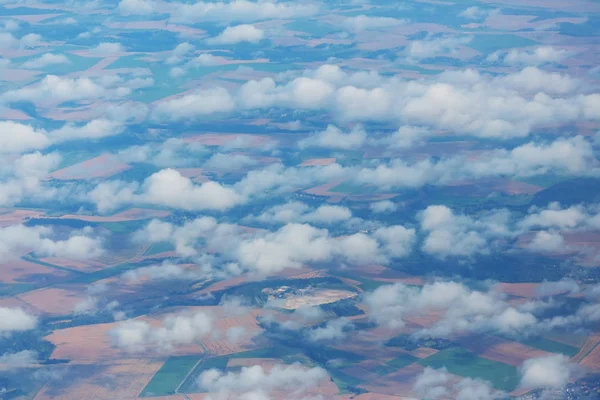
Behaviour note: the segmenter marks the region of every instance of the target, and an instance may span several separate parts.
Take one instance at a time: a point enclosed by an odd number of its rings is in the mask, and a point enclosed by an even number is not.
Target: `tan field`
[[[39,282],[40,279],[50,279],[50,280],[67,276],[68,272],[48,267],[35,263],[16,258],[16,259],[7,261],[1,264],[0,265],[0,269],[2,276],[2,283],[8,283]]]
[[[534,298],[538,297],[536,293],[537,290],[540,285],[539,283],[500,283],[495,286],[495,289],[500,292],[505,293],[509,295],[514,296],[526,298]]]
[[[61,180],[81,180],[106,177],[109,177],[124,171],[130,169],[130,165],[118,161],[115,157],[108,154],[104,154],[99,156],[54,172],[49,175],[51,178]]]
[[[93,366],[89,365],[72,365],[67,374],[62,380],[51,381],[36,395],[35,400],[57,399],[74,400],[112,400],[116,398],[123,399],[135,399],[163,364],[163,360],[127,359],[110,361],[110,363]]]
[[[73,260],[69,259],[60,257],[45,257],[40,259],[41,261],[55,265],[78,271],[85,272],[90,272],[105,268],[105,265],[92,260],[86,261]]]
[[[415,357],[423,359],[433,355],[439,352],[439,350],[431,348],[422,347],[414,350],[409,353]]]
[[[185,137],[184,141],[188,143],[200,143],[207,146],[225,146],[234,143],[239,144],[243,147],[252,148],[260,148],[273,143],[273,139],[264,135],[242,134],[212,134],[211,133]]]
[[[99,216],[71,214],[66,214],[57,218],[66,219],[77,219],[82,221],[95,222],[118,222],[142,220],[154,218],[163,218],[168,216],[172,213],[170,211],[139,208],[132,208],[110,216]]]
[[[536,349],[526,345],[493,336],[483,335],[485,336],[470,336],[461,338],[457,342],[466,349],[482,357],[492,360],[519,367],[528,359],[537,357],[541,357],[550,354],[542,350]]]
[[[86,295],[82,292],[72,290],[56,288],[45,288],[21,294],[16,297],[27,303],[36,309],[44,313],[51,315],[64,315],[72,313],[76,305],[86,299]]]
[[[313,159],[308,159],[298,165],[300,166],[324,166],[332,164],[336,162],[336,158],[317,158]]]
[[[42,217],[45,213],[41,211],[21,209],[12,210],[8,210],[4,209],[2,214],[0,214],[0,227],[4,227],[13,225],[20,224],[26,221],[30,218],[37,218]]]
[[[343,290],[322,289],[324,290],[318,290],[307,295],[289,298],[287,299],[283,308],[290,310],[293,310],[303,306],[313,306],[332,303],[344,299],[352,298],[356,296],[356,293]]]

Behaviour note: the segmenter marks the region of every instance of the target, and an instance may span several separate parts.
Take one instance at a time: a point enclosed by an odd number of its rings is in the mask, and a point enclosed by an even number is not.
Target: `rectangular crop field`
[[[521,343],[534,348],[554,353],[560,353],[572,357],[579,352],[579,348],[542,337],[540,338],[532,338],[520,341]]]
[[[177,356],[169,357],[157,373],[153,377],[141,393],[140,397],[165,396],[173,394],[189,373],[201,359],[201,356]]]
[[[491,382],[494,387],[498,389],[510,392],[516,388],[519,382],[519,376],[517,368],[513,366],[479,357],[475,354],[459,347],[453,347],[439,352],[418,362],[422,366],[435,368],[437,369],[445,367],[450,373],[464,377],[479,378]]]

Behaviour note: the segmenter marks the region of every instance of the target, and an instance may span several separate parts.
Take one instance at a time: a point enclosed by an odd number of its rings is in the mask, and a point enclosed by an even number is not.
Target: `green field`
[[[203,360],[192,370],[187,378],[181,385],[179,391],[182,393],[193,393],[201,391],[198,388],[196,383],[200,375],[204,372],[213,369],[217,369],[223,371],[226,369],[229,360],[229,356],[219,356],[221,357],[208,358]]]
[[[275,347],[271,347],[251,350],[234,354],[203,359],[200,363],[197,364],[193,370],[181,385],[180,390],[181,393],[197,393],[199,390],[196,385],[197,379],[202,373],[211,369],[225,370],[230,359],[245,358],[274,358],[285,359],[297,351],[281,346],[277,346]]]
[[[340,193],[355,194],[361,194],[364,189],[364,187],[355,184],[351,182],[342,182],[342,183],[328,190],[328,192]]]
[[[16,283],[18,284],[6,283],[0,283],[0,296],[11,296],[27,292],[34,289],[38,287],[38,286],[31,284],[24,284]]]
[[[330,368],[327,370],[332,380],[336,384],[341,394],[356,392],[356,387],[365,382],[357,378],[344,373],[336,369]]]
[[[201,356],[180,356],[176,357],[169,357],[167,360],[146,386],[141,393],[141,397],[164,396],[175,393],[175,391],[193,367],[201,360]]]
[[[168,242],[160,242],[150,246],[143,254],[145,256],[149,256],[162,253],[165,252],[172,251],[175,249],[174,245]]]
[[[107,268],[102,269],[91,273],[86,274],[82,274],[70,280],[69,283],[84,283],[89,284],[97,281],[103,279],[118,275],[133,269],[139,268],[143,265],[137,264],[121,264],[113,267]]]
[[[445,367],[450,373],[464,377],[477,378],[491,382],[494,387],[500,390],[511,391],[515,389],[519,382],[519,376],[518,369],[513,366],[479,357],[473,353],[461,348],[453,347],[439,352],[420,361],[419,364],[426,367],[431,367],[437,369]]]
[[[524,47],[536,45],[538,42],[519,36],[511,34],[483,34],[474,36],[473,40],[468,45],[468,46],[482,53],[487,54],[500,50],[508,48]]]
[[[538,349],[554,353],[559,353],[564,354],[570,357],[574,356],[579,352],[579,348],[566,344],[555,341],[542,337],[538,338],[533,338],[520,341],[522,343],[528,346]]]
[[[402,355],[391,360],[386,363],[387,365],[400,369],[414,363],[419,360],[418,358],[413,356],[409,354],[402,354]]]

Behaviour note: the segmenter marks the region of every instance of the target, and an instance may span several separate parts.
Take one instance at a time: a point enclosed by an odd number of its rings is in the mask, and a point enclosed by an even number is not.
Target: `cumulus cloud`
[[[0,204],[6,206],[10,206],[20,202],[26,197],[30,199],[37,199],[52,198],[56,193],[56,191],[44,184],[43,180],[49,172],[57,167],[60,161],[60,157],[57,153],[43,154],[36,152],[34,153],[24,154],[16,159],[12,158],[4,164],[6,169],[3,171],[3,179],[0,183]]]
[[[511,236],[512,233],[507,225],[509,221],[510,215],[506,210],[492,211],[476,219],[466,215],[456,215],[449,207],[438,205],[427,207],[420,216],[420,222],[421,230],[427,234],[422,245],[422,251],[443,258],[449,256],[466,256],[488,252],[492,240]]]
[[[141,186],[136,183],[128,183],[117,181],[112,181],[100,183],[89,193],[88,197],[101,212],[108,212],[124,204],[151,204],[185,210],[226,210],[244,202],[244,198],[233,189],[215,182],[211,181],[200,184],[196,184],[189,178],[183,176],[175,169],[163,169],[147,178]]]
[[[533,251],[547,253],[559,253],[565,249],[565,244],[563,236],[559,232],[538,231],[534,236],[530,243],[527,246],[527,248]]]
[[[118,98],[130,94],[131,89],[124,86],[118,86],[116,85],[124,83],[117,79],[105,80],[104,86],[101,81],[96,81],[86,77],[77,78],[61,77],[54,75],[47,75],[38,83],[18,89],[5,92],[0,98],[0,100],[9,101],[19,101],[26,100],[42,104],[50,104],[70,101],[89,100],[104,98]]]
[[[521,369],[521,379],[520,386],[526,388],[535,389],[539,388],[550,389],[559,389],[564,387],[569,381],[575,369],[575,365],[571,364],[567,356],[560,354],[555,354],[532,359],[525,361]]]
[[[600,101],[600,95],[581,93],[582,85],[581,81],[564,74],[547,72],[534,67],[506,75],[490,76],[471,69],[443,72],[434,78],[406,81],[397,77],[384,78],[380,76],[363,72],[347,73],[337,68],[327,65],[312,71],[306,71],[303,76],[279,83],[270,78],[249,81],[242,86],[236,95],[236,104],[243,109],[269,108],[273,107],[331,111],[336,119],[347,122],[376,121],[439,128],[462,134],[494,138],[522,137],[529,135],[532,130],[549,125],[564,125],[580,120],[598,120],[600,115],[597,111]],[[445,43],[443,39],[414,46],[414,56],[430,55],[429,47],[447,49],[451,43],[459,44],[467,40],[462,38]]]
[[[201,312],[189,313],[172,314],[168,315],[162,320],[160,325],[155,326],[144,320],[127,320],[120,323],[117,327],[110,331],[112,343],[115,347],[123,349],[128,352],[135,353],[142,352],[152,349],[156,351],[168,351],[177,346],[190,344],[199,339],[207,336],[213,331],[213,317],[207,313]]]
[[[42,69],[46,67],[51,65],[66,64],[70,64],[69,58],[62,54],[58,54],[46,53],[41,56],[25,62],[21,66],[22,68],[31,69]]]
[[[32,251],[41,256],[55,256],[83,260],[95,258],[101,255],[104,251],[102,245],[101,239],[89,237],[84,233],[75,232],[67,240],[55,240],[51,239],[53,233],[52,229],[42,226],[28,227],[24,225],[13,225],[0,228],[0,259],[6,260],[22,254],[28,252]]]
[[[403,284],[386,285],[378,288],[364,297],[365,304],[369,307],[369,316],[380,325],[395,327],[403,327],[405,317],[417,315],[426,315],[432,312],[441,313],[441,318],[431,326],[417,331],[415,335],[420,335],[440,337],[448,337],[456,333],[489,332],[498,332],[506,334],[516,334],[530,331],[538,321],[534,315],[527,311],[523,311],[511,305],[504,299],[503,295],[494,291],[484,292],[470,290],[462,284],[453,282],[437,282],[425,285],[420,289],[415,289]]]
[[[107,42],[103,42],[94,47],[89,49],[88,52],[89,55],[95,57],[104,57],[113,56],[117,54],[121,53],[125,51],[124,47],[119,43]]]
[[[24,310],[20,308],[16,308],[0,307],[0,335],[6,336],[16,332],[21,332],[31,330],[37,326],[38,321],[36,317],[28,313]]]
[[[286,365],[276,365],[267,371],[261,366],[257,365],[249,367],[243,367],[239,373],[233,372],[224,373],[214,369],[202,373],[197,382],[200,388],[210,392],[225,395],[232,395],[238,398],[250,395],[264,397],[245,397],[249,398],[270,398],[266,394],[275,390],[283,391],[293,398],[298,396],[328,377],[327,371],[319,367],[306,368],[298,364]]]
[[[220,88],[202,89],[189,94],[161,102],[154,108],[154,113],[153,118],[161,120],[170,120],[174,121],[192,118],[218,113],[230,112],[234,110],[235,104],[233,99],[227,90]]]
[[[170,56],[166,59],[166,63],[170,65],[180,63],[185,56],[192,52],[196,47],[188,42],[184,42],[177,45],[172,51]]]
[[[209,43],[214,44],[219,44],[230,45],[245,42],[256,43],[262,40],[265,36],[264,31],[249,24],[243,24],[227,28],[217,36],[208,40]]]
[[[201,144],[191,143],[187,143],[183,140],[178,138],[171,138],[159,144],[152,143],[132,146],[122,150],[117,154],[120,159],[127,163],[131,162],[140,163],[149,163],[161,167],[172,167],[170,168],[198,165],[198,161],[210,153],[210,150]]]
[[[426,367],[422,373],[417,378],[413,386],[413,391],[422,398],[432,399],[449,398],[451,395],[453,399],[462,400],[490,400],[503,398],[502,393],[494,390],[491,386],[489,382],[476,379],[466,378],[460,379],[457,383],[453,375],[449,374],[445,368],[441,369],[434,369],[430,367]]]
[[[531,50],[523,50],[515,49],[505,52],[498,51],[491,54],[487,57],[488,61],[496,62],[499,61],[508,65],[535,66],[550,63],[559,63],[571,55],[570,51],[563,49],[557,49],[551,46],[541,46]]]
[[[387,200],[383,200],[385,201],[380,201],[372,203],[369,207],[370,207],[371,211],[377,214],[390,213],[396,211],[397,207],[396,204],[391,201]]]
[[[36,47],[41,44],[42,37],[40,35],[31,33],[25,35],[20,38],[16,38],[13,34],[6,32],[0,32],[0,49],[23,49]]]
[[[337,238],[330,237],[328,231],[324,229],[319,229],[307,224],[299,224],[289,223],[275,232],[269,232],[259,236],[241,241],[237,250],[237,259],[240,264],[262,275],[269,275],[280,271],[286,268],[295,268],[308,264],[328,261],[334,258],[348,263],[361,265],[369,263],[386,262],[388,256],[394,257],[398,253],[387,254],[389,239],[386,234],[381,235],[382,242],[366,234],[358,233]],[[392,239],[400,242],[412,239],[409,234],[404,237]]]
[[[471,6],[459,13],[459,15],[468,19],[475,20],[482,20],[486,18],[491,15],[498,14],[500,11],[497,9],[484,9],[480,7],[475,6]]]
[[[353,329],[353,324],[346,318],[339,318],[328,321],[324,326],[315,328],[309,331],[309,340],[316,342],[325,341],[331,341],[343,339],[347,336],[349,330]]]
[[[26,366],[37,362],[38,358],[37,352],[29,350],[25,350],[15,353],[6,353],[0,356],[0,364],[5,364],[12,368],[18,368]]]
[[[360,33],[369,30],[375,30],[389,28],[405,24],[409,21],[406,20],[387,17],[373,17],[365,15],[360,15],[353,17],[349,17],[342,21],[342,27],[346,30],[353,33]]]
[[[474,159],[459,155],[435,161],[428,159],[421,160],[411,164],[399,159],[393,159],[388,163],[381,163],[375,167],[366,167],[359,170],[351,178],[359,183],[374,185],[386,190],[392,188],[421,187],[427,184],[443,184],[458,180],[469,180],[496,177],[526,177],[554,173],[558,175],[577,176],[594,176],[600,173],[599,165],[594,156],[594,152],[590,143],[580,135],[569,138],[562,138],[550,143],[539,143],[533,142],[521,145],[510,150],[494,150],[485,153]]]
[[[430,37],[423,40],[418,40],[410,41],[404,52],[405,56],[410,60],[420,60],[425,58],[450,55],[456,54],[459,48],[468,44],[474,39],[470,36],[443,36],[441,37]]]
[[[316,5],[310,4],[283,3],[267,1],[255,2],[247,0],[236,0],[226,2],[222,1],[212,2],[208,2],[200,1],[193,4],[179,4],[174,9],[172,17],[175,22],[191,23],[203,21],[225,21],[229,22],[234,21],[248,22],[271,19],[282,19],[303,17],[307,17],[316,13],[319,9]]]
[[[299,202],[289,202],[285,204],[275,206],[255,217],[250,216],[249,218],[266,223],[301,223],[334,224],[346,221],[352,218],[352,213],[347,207],[326,205],[319,206],[318,208],[314,209],[303,203]]]
[[[365,142],[367,135],[363,127],[359,125],[355,126],[347,133],[345,133],[337,127],[333,125],[328,125],[324,131],[318,132],[302,140],[298,143],[301,148],[313,147],[317,147],[348,150],[353,149],[360,148]]]
[[[307,224],[290,223],[273,232],[259,230],[250,232],[230,224],[219,224],[213,218],[204,217],[188,222],[180,227],[157,221],[153,221],[135,236],[140,240],[151,242],[169,241],[175,245],[177,254],[188,257],[198,255],[198,240],[203,239],[202,248],[208,248],[218,253],[233,263],[226,272],[238,274],[246,270],[260,276],[268,276],[288,268],[298,268],[305,264],[330,261],[335,259],[345,262],[359,265],[374,262],[387,262],[389,258],[402,257],[409,251],[414,237],[414,231],[399,227],[380,228],[369,235],[361,233],[340,237],[331,236],[328,230],[317,228]]]
[[[155,5],[153,1],[149,0],[121,0],[118,5],[118,9],[121,15],[146,15],[151,14],[155,12]]]

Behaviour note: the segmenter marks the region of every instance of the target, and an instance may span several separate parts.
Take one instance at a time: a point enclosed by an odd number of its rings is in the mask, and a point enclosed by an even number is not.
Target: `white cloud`
[[[445,206],[436,205],[427,207],[420,216],[421,230],[427,234],[422,245],[423,251],[442,258],[449,256],[469,256],[480,253],[487,253],[490,248],[490,240],[511,236],[512,232],[507,227],[509,215],[507,211],[492,211],[475,219],[468,216],[454,214],[452,210]]]
[[[166,59],[166,63],[169,65],[177,64],[181,62],[188,55],[195,50],[195,46],[188,42],[184,42],[177,45],[172,51],[170,56]]]
[[[410,41],[404,52],[409,60],[420,60],[425,58],[450,55],[456,54],[458,49],[468,44],[472,41],[473,37],[469,36],[444,36],[440,37],[430,37],[423,40],[416,40]]]
[[[301,148],[313,147],[317,147],[348,150],[362,147],[365,142],[367,135],[363,127],[359,125],[355,126],[347,133],[345,133],[337,127],[329,124],[325,130],[314,134],[302,140],[298,143]]]
[[[249,216],[250,220],[254,218],[258,221],[268,223],[301,223],[334,224],[349,220],[352,216],[351,212],[348,208],[340,206],[322,205],[314,209],[301,202],[289,202],[285,204],[274,206],[256,217]]]
[[[51,229],[39,226],[35,227],[29,227],[22,225],[13,225],[0,228],[0,259],[11,259],[24,253],[31,251],[43,256],[53,256],[84,260],[94,258],[100,256],[103,251],[101,240],[96,238],[92,238],[83,233],[75,233],[65,240],[53,240],[49,237],[54,233]]]
[[[69,123],[60,128],[48,132],[42,129],[35,129],[31,126],[11,121],[0,121],[0,131],[4,133],[0,137],[0,153],[21,153],[32,150],[39,150],[50,146],[51,144],[70,140],[85,139],[97,139],[122,133],[124,128],[121,123],[105,119],[95,119],[82,126],[79,126]]]
[[[564,387],[569,381],[575,366],[571,364],[568,357],[560,354],[555,354],[542,357],[526,360],[521,369],[521,387],[534,389],[540,388],[559,389]]]
[[[222,1],[208,2],[200,1],[193,4],[179,4],[174,10],[172,17],[175,22],[181,22],[188,23],[204,21],[241,21],[246,22],[271,19],[281,19],[302,17],[306,17],[315,14],[318,10],[317,6],[310,4],[282,3],[267,1],[256,2],[245,0],[235,0],[226,2]]]
[[[437,282],[430,284],[426,284],[420,289],[415,289],[403,284],[386,285],[378,288],[374,291],[365,295],[364,300],[369,309],[369,317],[382,326],[400,327],[405,325],[404,318],[409,316],[420,315],[426,315],[432,312],[441,313],[441,318],[431,326],[419,330],[414,334],[419,335],[441,337],[448,337],[456,333],[465,333],[498,332],[506,334],[514,334],[528,332],[536,326],[537,320],[535,316],[529,312],[518,309],[506,302],[501,294],[494,291],[486,292],[472,291],[460,283],[450,282]]]
[[[46,135],[45,131],[36,130],[30,126],[12,121],[0,121],[0,132],[3,132],[0,136],[0,152],[5,153],[20,153],[29,150],[35,150],[42,149],[50,145],[50,141]]]
[[[163,169],[147,178],[141,186],[135,183],[128,183],[116,181],[110,181],[101,183],[90,192],[88,197],[102,213],[115,209],[124,204],[134,203],[139,204],[151,204],[185,210],[226,210],[244,202],[244,198],[233,189],[212,181],[196,184],[189,178],[182,176],[176,169]]]
[[[538,231],[534,236],[530,243],[527,246],[527,248],[533,251],[539,252],[550,253],[558,253],[564,250],[565,246],[564,238],[560,233],[554,232],[542,231]]]
[[[0,32],[0,49],[22,49],[36,47],[40,44],[42,38],[40,35],[31,33],[25,35],[18,39],[12,34],[7,32]]]
[[[581,136],[558,139],[548,144],[531,142],[517,147],[511,150],[495,150],[483,153],[480,158],[466,158],[461,155],[445,158],[435,162],[429,159],[420,160],[412,164],[407,163],[399,159],[392,159],[387,165],[383,163],[374,168],[362,168],[351,177],[358,183],[374,185],[386,190],[396,187],[420,187],[426,184],[442,184],[457,180],[469,180],[496,177],[524,177],[554,173],[559,175],[582,176],[594,176],[600,174],[599,164],[595,157],[591,144]]]
[[[261,366],[257,365],[249,367],[243,367],[239,373],[233,372],[224,373],[214,369],[202,373],[198,379],[198,387],[213,393],[217,393],[233,395],[237,398],[242,395],[255,394],[259,393],[263,395],[274,390],[284,391],[291,396],[298,396],[328,377],[327,371],[319,367],[305,368],[298,364],[290,365],[276,365],[267,371]]]
[[[29,350],[25,350],[15,353],[6,353],[0,356],[0,364],[5,364],[11,368],[18,368],[33,364],[37,362],[38,356],[37,352]]]
[[[69,123],[58,129],[51,131],[49,134],[53,142],[59,142],[71,140],[86,139],[99,139],[123,133],[124,127],[120,122],[101,118],[90,121],[84,125],[79,126]]]
[[[38,320],[35,316],[31,315],[22,309],[20,308],[16,308],[0,307],[0,335],[9,335],[15,332],[21,332],[34,329],[37,325]]]
[[[342,23],[343,28],[353,33],[360,33],[367,30],[373,30],[389,28],[405,24],[409,21],[406,20],[387,17],[373,17],[365,15],[360,15],[354,17],[346,18]]]
[[[235,106],[234,100],[227,90],[220,88],[198,90],[189,94],[159,103],[154,110],[154,119],[174,120],[175,121],[184,119],[197,118],[206,115],[233,111]]]
[[[89,49],[88,52],[89,55],[95,57],[105,57],[112,56],[116,55],[125,51],[123,47],[120,43],[104,42],[99,44],[95,47]]]
[[[178,138],[170,138],[164,142],[157,144],[152,143],[132,146],[120,151],[117,156],[125,162],[137,162],[150,163],[162,167],[169,167],[173,168],[178,167],[197,165],[199,160],[211,151],[201,144],[187,143],[183,140]]]
[[[377,121],[431,127],[462,134],[493,138],[523,137],[529,135],[532,130],[551,125],[562,125],[585,119],[593,120],[600,119],[600,95],[582,93],[583,85],[581,81],[564,74],[546,72],[534,67],[506,75],[496,76],[484,75],[475,70],[451,71],[444,72],[433,78],[406,81],[396,77],[384,78],[376,74],[361,72],[349,74],[330,66],[323,66],[316,70],[304,72],[303,76],[278,84],[272,79],[252,80],[241,86],[236,96],[236,104],[243,109],[281,107],[331,111],[336,119],[345,122]],[[415,54],[428,53],[429,46],[441,46],[457,42],[438,42],[423,44],[425,50],[421,53],[416,49]]]
[[[152,349],[156,351],[168,351],[179,345],[191,344],[198,339],[208,336],[213,330],[213,317],[203,312],[190,313],[168,314],[161,322],[160,326],[155,326],[143,320],[128,320],[121,323],[110,332],[111,339],[114,346],[125,350],[132,353],[142,352]]]
[[[323,341],[330,341],[344,339],[347,335],[348,330],[354,326],[351,321],[346,318],[339,318],[328,321],[324,326],[310,330],[309,335],[309,340],[316,342]]]
[[[128,95],[132,90],[124,86],[109,87],[123,82],[117,79],[112,78],[112,81],[106,80],[105,82],[97,81],[85,77],[77,78],[60,77],[55,75],[47,75],[38,83],[18,89],[5,92],[0,99],[6,101],[16,101],[27,100],[42,104],[51,104],[55,102],[59,102],[86,100],[90,100],[102,98],[121,97]],[[106,87],[101,84],[106,84]]]
[[[479,7],[475,6],[471,6],[466,9],[458,15],[473,20],[482,20],[486,18],[491,15],[497,14],[501,11],[498,9],[483,9]]]
[[[525,50],[513,49],[507,52],[502,52],[498,51],[493,53],[487,57],[487,60],[492,62],[499,61],[509,65],[535,66],[550,63],[560,63],[571,55],[570,51],[563,49],[557,49],[551,46],[541,46],[531,50]]]
[[[379,214],[386,213],[390,213],[396,211],[397,207],[396,204],[391,201],[387,200],[376,202],[375,202],[370,205],[370,208],[372,212]]]
[[[243,42],[256,43],[262,40],[265,36],[264,31],[249,24],[244,24],[225,28],[218,36],[217,36],[208,40],[209,43],[214,44],[222,44],[226,45],[242,43]]]
[[[44,184],[43,180],[51,170],[55,169],[59,165],[60,157],[57,153],[45,154],[36,152],[23,155],[16,159],[5,160],[4,167],[8,168],[0,184],[0,204],[6,206],[10,206],[19,202],[26,197],[30,199],[52,198],[56,193],[56,191]]]
[[[41,56],[37,58],[27,61],[21,65],[22,68],[31,69],[42,69],[46,67],[51,65],[66,64],[70,64],[69,59],[65,55],[61,54],[56,55],[51,53],[46,53]]]
[[[421,397],[428,399],[452,398],[458,400],[492,400],[506,397],[501,393],[494,390],[489,382],[476,379],[466,378],[460,379],[457,383],[455,376],[449,374],[445,368],[435,370],[430,367],[426,367],[422,373],[417,378],[413,386],[413,391]]]
[[[154,13],[155,9],[155,5],[153,1],[147,0],[121,0],[118,5],[118,9],[121,15],[146,15]]]

